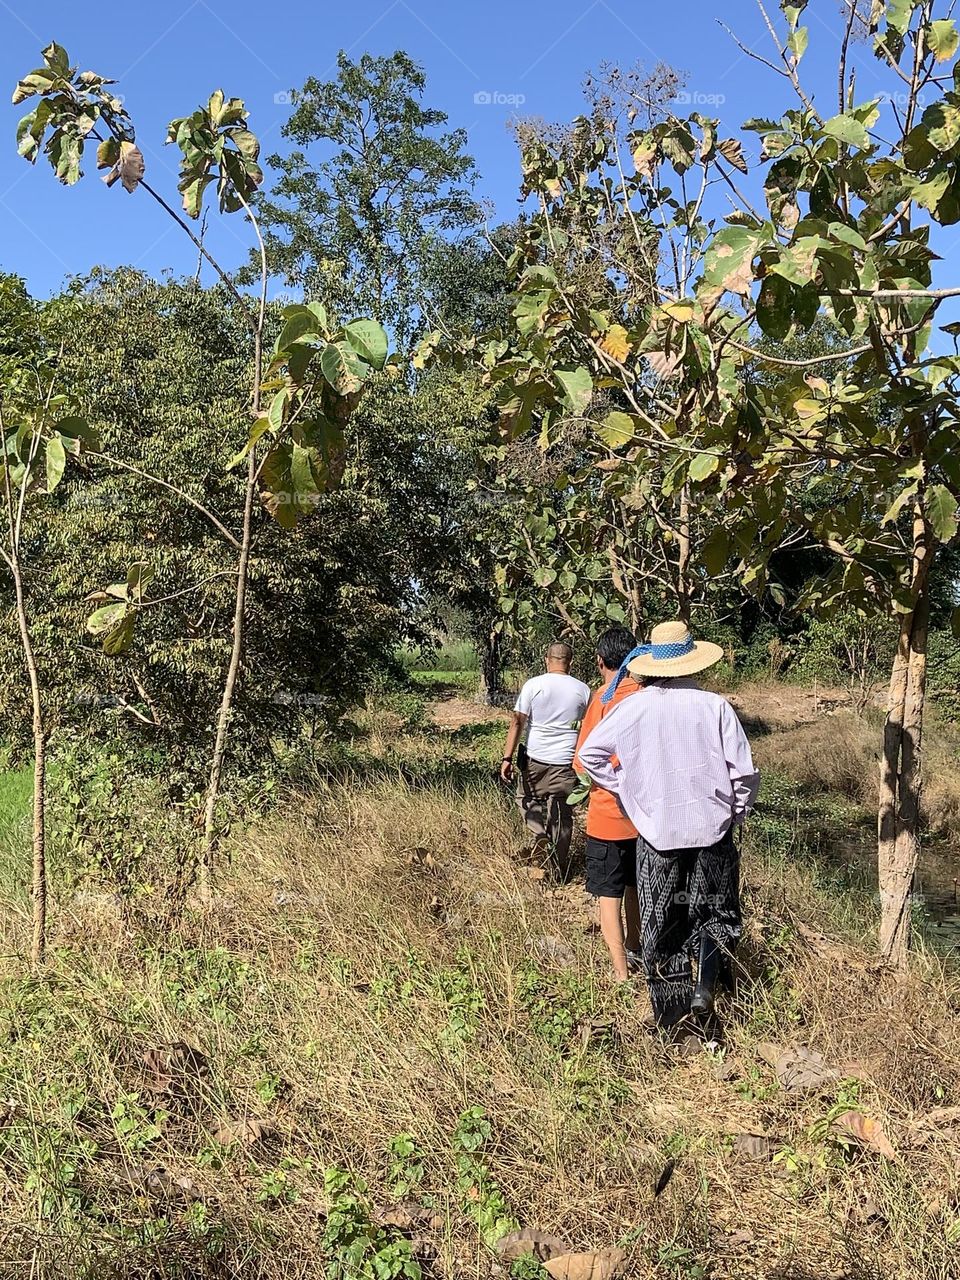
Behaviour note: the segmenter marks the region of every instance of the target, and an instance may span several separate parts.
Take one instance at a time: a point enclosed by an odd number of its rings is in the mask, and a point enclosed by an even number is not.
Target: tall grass
[[[920,954],[913,977],[891,984],[873,969],[871,904],[857,886],[830,879],[795,783],[772,787],[744,845],[746,929],[738,994],[728,1006],[725,1050],[684,1059],[648,1035],[643,987],[616,988],[580,888],[555,889],[531,876],[517,852],[524,839],[511,799],[489,779],[499,725],[413,731],[370,718],[376,731],[316,773],[270,817],[236,834],[215,914],[190,914],[168,935],[125,934],[109,900],[88,895],[58,901],[49,975],[38,983],[15,957],[26,936],[16,915],[3,917],[0,1064],[0,1261],[12,1276],[375,1280],[489,1277],[497,1260],[490,1246],[512,1227],[542,1228],[581,1250],[624,1247],[627,1278],[878,1276],[945,1280],[954,1273],[960,1217],[954,1191],[960,1064],[955,1025],[960,986],[935,958]],[[818,1051],[838,1073],[809,1091],[788,1092],[769,1063],[769,1048],[796,1043]],[[844,1137],[836,1117],[852,1108],[882,1124],[898,1153],[892,1162]],[[739,1134],[766,1135],[765,1159],[749,1159],[737,1147]],[[514,1274],[543,1276],[530,1261]]]

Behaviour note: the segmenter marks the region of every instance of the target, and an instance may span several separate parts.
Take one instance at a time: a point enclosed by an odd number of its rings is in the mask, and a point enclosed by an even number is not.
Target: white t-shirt
[[[567,674],[549,672],[528,680],[521,690],[514,710],[528,717],[527,751],[530,758],[541,763],[566,765],[572,763],[578,737],[579,725],[591,696],[589,686]]]

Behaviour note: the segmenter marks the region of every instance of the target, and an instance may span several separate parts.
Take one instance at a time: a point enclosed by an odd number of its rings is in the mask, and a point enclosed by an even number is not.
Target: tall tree
[[[294,108],[282,131],[297,147],[290,154],[269,156],[269,164],[282,175],[259,207],[273,273],[335,310],[364,308],[395,332],[401,346],[418,327],[423,298],[422,280],[427,259],[442,248],[447,238],[476,223],[477,211],[470,189],[475,176],[473,161],[464,151],[466,136],[463,130],[446,131],[447,115],[422,103],[426,82],[422,70],[401,50],[383,58],[365,54],[355,63],[340,51],[336,79],[327,82],[311,76],[294,95]]]

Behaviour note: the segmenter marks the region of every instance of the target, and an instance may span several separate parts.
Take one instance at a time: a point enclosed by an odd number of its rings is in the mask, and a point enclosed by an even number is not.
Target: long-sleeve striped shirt
[[[600,721],[578,752],[581,765],[597,785],[613,793],[643,838],[659,852],[714,844],[752,810],[759,788],[759,774],[753,764],[749,743],[733,708],[723,697],[701,689],[693,680],[685,678],[647,686],[642,696],[625,699]]]

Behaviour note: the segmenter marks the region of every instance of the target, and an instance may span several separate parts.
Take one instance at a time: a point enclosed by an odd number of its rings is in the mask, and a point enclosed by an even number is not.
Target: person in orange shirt
[[[637,888],[637,830],[623,812],[614,794],[594,786],[590,794],[586,822],[586,888],[598,901],[601,932],[610,954],[617,981],[627,981],[631,972],[641,969],[638,895]],[[593,694],[582,721],[574,763],[575,770],[580,773],[579,749],[602,718],[625,698],[638,692],[641,686],[630,677],[620,679],[610,700],[604,704],[601,700],[637,643],[634,635],[625,627],[607,630],[597,640],[597,665],[604,685]]]

